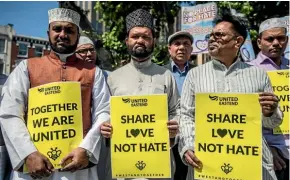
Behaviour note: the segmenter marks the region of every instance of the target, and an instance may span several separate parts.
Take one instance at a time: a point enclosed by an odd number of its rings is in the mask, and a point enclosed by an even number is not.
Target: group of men
[[[106,143],[113,134],[113,128],[110,122],[110,113],[109,102],[110,96],[163,94],[167,94],[169,118],[167,124],[170,139],[171,151],[172,179],[177,180],[193,179],[193,168],[203,168],[202,160],[199,160],[194,151],[195,129],[195,92],[222,92],[259,93],[259,101],[261,106],[264,138],[263,139],[263,180],[289,179],[289,148],[283,135],[273,135],[271,130],[281,124],[283,115],[279,108],[277,97],[273,93],[270,80],[263,68],[268,70],[289,68],[289,62],[282,58],[288,39],[286,32],[286,26],[277,18],[267,20],[261,24],[259,32],[258,45],[261,50],[257,59],[247,64],[239,57],[239,51],[246,38],[247,28],[242,19],[229,13],[223,13],[215,19],[215,26],[209,37],[208,48],[212,61],[194,68],[188,61],[190,57],[194,40],[190,33],[182,31],[175,33],[168,38],[168,51],[170,55],[170,63],[162,67],[154,64],[151,60],[155,44],[153,17],[147,10],[139,9],[129,14],[126,18],[126,43],[131,60],[128,64],[108,74],[94,65],[96,52],[93,41],[86,37],[80,36],[79,15],[75,12],[68,9],[57,8],[49,11],[49,23],[48,34],[51,50],[49,55],[22,61],[9,76],[2,90],[2,100],[0,110],[0,121],[3,137],[13,169],[10,179],[67,179],[71,180],[84,179],[98,179],[103,180],[112,179],[110,175],[110,155]],[[60,170],[54,170],[51,162],[34,147],[27,129],[25,116],[28,104],[28,89],[52,82],[60,82],[62,81],[78,81],[81,85],[84,138],[80,145],[65,157],[61,162],[64,167]],[[28,174],[23,173],[23,163],[27,163]],[[71,160],[66,164],[66,160]]]

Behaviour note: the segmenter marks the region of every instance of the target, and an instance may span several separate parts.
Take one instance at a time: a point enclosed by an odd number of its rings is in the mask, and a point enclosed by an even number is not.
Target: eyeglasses
[[[224,37],[228,35],[229,35],[231,34],[227,34],[222,32],[213,32],[209,34],[208,33],[205,37],[205,40],[209,41],[207,40],[211,39],[209,38],[213,36],[215,39],[223,39],[224,41]],[[234,35],[231,35],[233,36],[232,39],[238,36]]]
[[[76,51],[76,53],[85,54],[89,53],[87,52],[90,51],[90,53],[94,53],[96,50],[94,48],[90,48],[88,49],[81,49]]]

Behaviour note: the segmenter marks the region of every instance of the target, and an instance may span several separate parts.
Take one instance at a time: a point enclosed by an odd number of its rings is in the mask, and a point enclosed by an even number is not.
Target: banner
[[[59,164],[61,160],[80,144],[83,138],[82,111],[80,82],[54,82],[29,89],[28,106],[28,116],[27,125],[31,138],[39,152],[48,158],[56,170],[62,167]]]
[[[168,114],[167,95],[149,95],[147,96],[111,96],[111,122],[113,129],[113,134],[111,140],[111,151],[112,173],[113,178],[171,178],[169,132],[167,128]]]
[[[247,180],[262,180],[262,135],[261,110],[258,99],[258,94],[229,94],[223,93],[219,94],[209,93],[196,93],[195,116],[195,155],[200,159],[203,164],[202,171],[195,170],[195,179],[224,179]]]
[[[278,127],[274,129],[274,134],[290,134],[289,125],[290,125],[289,120],[289,109],[290,111],[289,105],[289,101],[290,97],[289,92],[289,79],[290,81],[289,74],[290,70],[278,70],[276,71],[269,71],[267,72],[270,78],[274,93],[278,96],[280,108],[284,115],[283,121],[281,125]]]
[[[192,54],[207,53],[208,53],[208,39],[205,37],[212,32],[213,26],[214,26],[212,20],[216,17],[217,13],[217,5],[214,3],[209,3],[205,4],[201,4],[196,6],[188,7],[182,7],[181,10],[181,29],[185,31],[188,31],[194,37],[193,50]]]
[[[244,43],[240,49],[240,52],[242,57],[244,61],[250,61],[254,59],[255,59],[255,55],[252,44],[252,40],[251,40],[249,32],[247,30],[247,37]]]
[[[287,27],[287,33],[288,39],[288,43],[284,53],[284,55],[289,61],[290,57],[290,38],[289,25],[289,21],[290,17],[289,16],[286,16],[281,18],[282,20],[283,21],[284,21]]]

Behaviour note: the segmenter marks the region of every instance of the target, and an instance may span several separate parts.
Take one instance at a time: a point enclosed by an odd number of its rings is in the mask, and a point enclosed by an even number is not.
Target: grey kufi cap
[[[189,32],[185,31],[179,31],[173,34],[168,37],[168,42],[169,46],[171,44],[173,40],[177,39],[179,37],[188,37],[190,40],[192,45],[193,41],[193,37]]]
[[[48,11],[49,23],[50,24],[52,22],[59,21],[63,21],[72,23],[76,25],[80,28],[79,25],[80,19],[80,15],[76,12],[70,9],[62,8],[55,8]]]
[[[78,47],[85,44],[90,44],[94,46],[94,42],[89,38],[86,36],[80,36],[79,40]]]
[[[127,15],[126,20],[126,26],[127,32],[128,34],[130,30],[135,27],[147,27],[151,29],[152,31],[154,30],[153,21],[153,16],[147,11],[142,9],[138,9]]]
[[[279,18],[270,18],[272,19],[268,19],[264,21],[260,24],[259,30],[259,34],[263,32],[264,31],[274,28],[286,28],[287,30],[287,27],[285,23]]]

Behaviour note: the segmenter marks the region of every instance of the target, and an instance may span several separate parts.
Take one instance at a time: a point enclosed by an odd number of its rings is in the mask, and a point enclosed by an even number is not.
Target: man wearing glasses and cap
[[[181,117],[180,122],[181,138],[179,146],[180,155],[184,163],[194,168],[201,169],[203,165],[201,160],[196,157],[195,152],[194,141],[195,137],[194,133],[195,127],[195,93],[204,92],[210,93],[214,92],[219,93],[259,93],[259,102],[261,106],[263,127],[274,128],[280,125],[282,121],[283,115],[278,106],[278,99],[273,93],[270,81],[265,71],[242,62],[238,55],[240,48],[246,39],[247,33],[246,24],[244,20],[240,17],[232,15],[229,11],[225,10],[214,20],[215,26],[209,38],[208,47],[209,53],[213,60],[190,70],[185,80],[181,97]],[[272,155],[263,137],[262,143],[263,147],[262,155],[263,159],[263,179],[268,180],[275,180],[276,178],[273,165]]]
[[[268,19],[261,23],[259,30],[259,36],[257,40],[257,44],[261,51],[259,53],[256,59],[247,63],[259,67],[267,71],[285,69],[289,69],[289,60],[282,56],[287,46],[288,40],[287,31],[287,27],[283,21],[279,18],[272,18]],[[278,180],[289,180],[289,156],[290,152],[289,145],[289,134],[273,134],[273,129],[263,128],[263,134],[266,140],[269,145],[272,152],[273,157],[274,167]]]
[[[93,41],[89,38],[85,36],[80,36],[78,45],[76,51],[76,56],[81,59],[89,63],[96,64],[96,52],[95,47]]]
[[[98,179],[97,168],[93,167],[89,168],[89,164],[93,166],[98,163],[100,147],[100,134],[99,127],[101,123],[109,120],[109,102],[110,94],[101,70],[94,65],[77,58],[75,54],[80,34],[80,30],[79,25],[80,17],[78,13],[69,9],[58,8],[49,10],[49,24],[48,33],[51,50],[50,54],[46,56],[23,60],[10,75],[2,90],[2,101],[0,111],[0,121],[4,138],[13,168],[12,179],[45,179],[57,180],[62,179],[76,180],[83,179]],[[81,86],[83,132],[84,138],[78,147],[68,154],[60,163],[64,167],[60,170],[54,170],[52,165],[48,159],[37,150],[32,141],[26,125],[26,120],[25,115],[27,112],[29,89],[41,85],[53,82],[60,82],[62,81],[76,81],[80,82]],[[23,164],[27,164],[28,174],[23,174]]]

